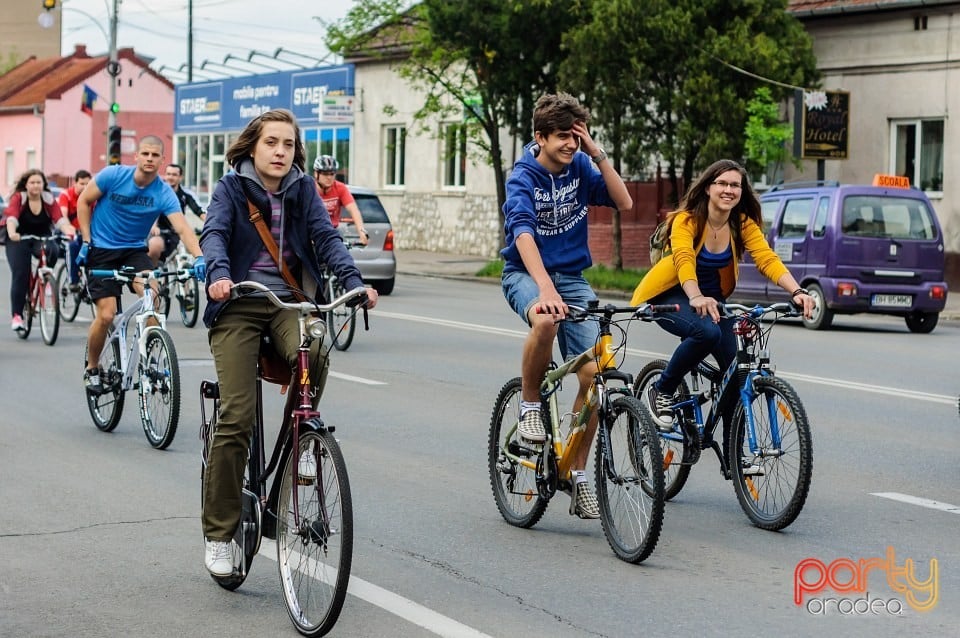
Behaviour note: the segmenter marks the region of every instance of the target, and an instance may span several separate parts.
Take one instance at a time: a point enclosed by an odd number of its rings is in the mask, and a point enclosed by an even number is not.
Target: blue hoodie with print
[[[548,273],[578,274],[592,265],[588,242],[588,225],[587,214],[589,205],[615,206],[608,192],[602,176],[587,155],[581,151],[574,154],[573,161],[558,174],[553,174],[537,161],[538,145],[533,141],[525,146],[506,184],[506,199],[504,207],[506,247],[500,252],[505,261],[504,272],[526,271],[516,245],[517,238],[526,231],[535,238],[544,265]]]

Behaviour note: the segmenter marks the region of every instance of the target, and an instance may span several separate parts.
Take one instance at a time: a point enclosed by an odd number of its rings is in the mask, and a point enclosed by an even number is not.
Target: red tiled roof
[[[109,56],[89,57],[83,45],[78,45],[71,56],[38,59],[32,56],[0,77],[0,107],[30,107],[36,104],[43,105],[47,99],[58,99],[64,92],[104,69],[109,61]],[[134,53],[133,49],[126,48],[118,50],[118,58],[140,66],[150,74],[172,87],[172,83],[164,77],[151,69]]]

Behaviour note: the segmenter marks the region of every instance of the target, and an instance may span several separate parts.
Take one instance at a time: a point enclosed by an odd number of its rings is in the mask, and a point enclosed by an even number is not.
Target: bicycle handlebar
[[[347,292],[326,304],[320,304],[312,301],[296,302],[286,302],[279,299],[274,291],[263,284],[255,281],[242,281],[234,284],[231,289],[231,299],[236,299],[242,296],[240,289],[245,288],[254,290],[261,293],[276,306],[280,308],[295,310],[304,315],[316,312],[328,312],[339,306],[361,297],[365,300],[367,295],[365,286],[359,286]]]
[[[115,279],[121,282],[128,283],[138,279],[160,279],[174,277],[180,280],[186,279],[196,276],[193,267],[167,271],[159,269],[142,271],[135,271],[131,269],[112,270],[106,269],[92,269],[88,272],[90,276]]]
[[[583,321],[592,316],[604,315],[610,317],[615,314],[631,313],[634,318],[646,321],[655,319],[657,315],[666,313],[677,312],[681,309],[678,304],[642,304],[638,306],[628,306],[620,307],[610,304],[595,307],[585,308],[567,303],[569,313],[563,320],[574,321]],[[539,309],[538,309],[538,314],[548,314]]]
[[[796,317],[802,314],[801,310],[791,302],[778,302],[765,306],[757,305],[753,306],[749,306],[733,303],[719,304],[719,309],[723,317],[727,318],[745,315],[755,319],[761,318],[767,314],[774,313],[789,317]]]

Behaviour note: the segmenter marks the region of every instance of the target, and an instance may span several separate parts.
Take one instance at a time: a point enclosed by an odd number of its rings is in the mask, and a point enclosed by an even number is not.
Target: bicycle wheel
[[[62,264],[57,266],[56,275],[56,286],[60,297],[59,308],[61,319],[67,323],[74,321],[78,313],[81,302],[79,293],[75,293],[70,290],[69,270],[66,265]]]
[[[199,286],[195,278],[191,277],[180,284],[178,299],[181,317],[183,324],[187,327],[194,327],[198,320],[200,305]]]
[[[288,455],[283,472],[277,508],[277,539],[279,575],[289,616],[300,633],[309,636],[324,635],[335,625],[344,602],[351,569],[353,536],[352,503],[345,461],[333,434],[321,429],[311,430],[301,429],[298,445]],[[312,452],[316,461],[316,477],[310,480],[300,476],[294,481],[302,453],[308,450]],[[300,517],[295,516],[295,503]]]
[[[171,444],[176,433],[180,410],[180,384],[178,360],[172,339],[165,331],[155,329],[147,332],[145,339],[145,356],[138,366],[139,383],[140,413],[143,430],[150,445],[157,449],[164,449]]]
[[[671,500],[682,490],[689,476],[691,465],[680,463],[685,456],[685,444],[679,424],[675,422],[672,429],[666,432],[657,431],[660,437],[661,449],[665,479],[665,500]],[[664,360],[654,360],[643,367],[636,377],[634,385],[634,395],[652,415],[653,407],[649,406],[646,395],[647,388],[653,383],[657,381],[668,362]],[[689,388],[685,381],[681,381],[676,396],[683,397],[689,396]]]
[[[108,335],[108,340],[101,355],[99,363],[101,371],[101,382],[104,387],[104,393],[97,395],[86,393],[87,405],[95,426],[102,431],[109,432],[115,429],[121,417],[125,396],[122,387],[121,357],[119,343],[111,339],[112,335]],[[88,361],[88,350],[85,349],[85,361]]]
[[[664,512],[664,482],[663,463],[657,430],[649,413],[635,397],[623,396],[612,403],[604,427],[612,458],[606,460],[603,447],[597,444],[595,454],[595,471],[602,526],[609,545],[616,555],[625,562],[638,563],[647,558],[655,548],[661,531]]]
[[[776,377],[756,377],[753,382],[754,398],[750,401],[758,454],[751,453],[749,442],[749,426],[744,405],[740,401],[734,411],[731,432],[731,442],[728,461],[731,469],[734,487],[742,509],[756,526],[769,530],[780,530],[791,524],[800,513],[808,493],[812,474],[812,448],[810,428],[805,410],[794,389],[785,381]],[[780,445],[776,447],[773,437],[774,428],[779,433]]]
[[[501,390],[496,400],[491,419],[488,444],[488,466],[491,486],[497,507],[504,519],[512,525],[523,528],[530,528],[540,520],[548,506],[548,500],[540,496],[536,481],[537,452],[521,442],[515,429],[519,421],[519,411],[521,395],[521,379],[517,377],[508,381]],[[514,458],[508,458],[505,451],[510,451]]]
[[[55,344],[58,336],[60,323],[58,286],[52,274],[43,274],[40,284],[40,293],[38,299],[41,336],[45,344],[51,346]]]
[[[331,336],[333,345],[337,350],[344,351],[348,349],[352,342],[356,327],[356,314],[353,308],[346,305],[342,305],[326,313],[327,328]],[[327,290],[328,302],[346,293],[339,280],[333,277],[327,277]]]

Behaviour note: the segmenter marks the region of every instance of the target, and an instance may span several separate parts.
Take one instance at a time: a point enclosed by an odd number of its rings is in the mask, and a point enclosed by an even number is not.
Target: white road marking
[[[379,381],[350,375],[333,371],[329,371],[328,376],[351,382],[373,386],[382,385],[387,385],[387,382]],[[213,359],[181,359],[179,362],[180,367],[213,367]]]
[[[960,506],[905,494],[894,492],[883,492],[881,493],[870,493],[872,495],[897,501],[928,508],[947,512],[955,514],[960,514]]]
[[[794,380],[840,388],[884,395],[905,399],[910,399],[954,406],[957,404],[957,396],[935,394],[894,387],[879,386],[832,378],[785,372],[778,370],[777,375],[789,380]],[[471,331],[507,336],[522,339],[528,334],[524,331],[497,328],[476,324],[425,317],[400,313],[385,312],[376,309],[377,316],[437,325]],[[625,349],[629,354],[654,359],[668,359],[670,354],[630,348]]]
[[[427,630],[439,636],[454,638],[492,638],[488,635],[417,603],[351,574],[348,589],[348,593]],[[274,541],[263,538],[258,554],[275,561],[277,560],[277,547]]]

